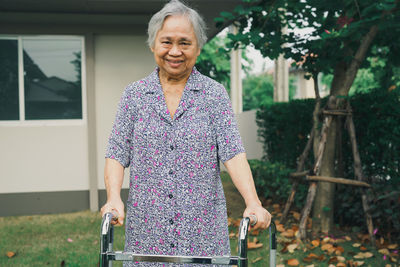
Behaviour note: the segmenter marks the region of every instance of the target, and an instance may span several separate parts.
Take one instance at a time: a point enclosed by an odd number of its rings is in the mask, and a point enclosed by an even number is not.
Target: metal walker
[[[186,263],[207,264],[230,265],[236,265],[239,267],[248,267],[247,249],[248,227],[249,229],[250,219],[246,217],[241,220],[239,231],[238,250],[239,256],[216,256],[212,257],[182,256],[156,255],[136,254],[131,252],[113,251],[113,243],[114,229],[111,223],[113,219],[113,213],[106,213],[103,217],[101,227],[100,254],[100,267],[112,267],[112,261],[123,261],[146,262],[154,262],[177,263],[181,264]],[[276,241],[276,226],[272,220],[269,228],[270,246],[270,267],[276,267],[276,250],[277,246]]]

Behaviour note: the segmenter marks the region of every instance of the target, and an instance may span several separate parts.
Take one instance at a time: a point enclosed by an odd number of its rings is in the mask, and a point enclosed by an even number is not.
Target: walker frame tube
[[[182,263],[212,264],[225,265],[236,265],[239,267],[248,267],[247,250],[247,246],[248,230],[250,222],[250,218],[243,218],[240,224],[239,233],[238,248],[239,256],[225,256],[203,257],[158,255],[144,254],[137,254],[129,252],[113,251],[114,228],[112,224],[113,214],[111,213],[106,213],[103,217],[101,226],[100,249],[100,267],[112,267],[112,262],[117,261],[153,262]],[[269,228],[270,244],[270,267],[276,267],[276,228],[274,223],[272,220]]]

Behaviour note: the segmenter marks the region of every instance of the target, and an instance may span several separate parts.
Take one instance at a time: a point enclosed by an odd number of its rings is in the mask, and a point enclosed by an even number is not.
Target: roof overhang
[[[168,1],[162,0],[34,0],[0,0],[0,33],[33,33],[41,31],[37,33],[82,33],[86,32],[99,33],[124,33],[145,34],[147,29],[147,24],[151,16],[159,10]],[[196,9],[204,18],[208,27],[208,36],[213,36],[220,30],[215,27],[214,17],[218,17],[221,11],[231,11],[243,1],[240,0],[187,0],[188,5]]]

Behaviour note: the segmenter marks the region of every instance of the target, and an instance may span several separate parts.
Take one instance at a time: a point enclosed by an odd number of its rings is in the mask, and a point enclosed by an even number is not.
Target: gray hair
[[[162,27],[165,20],[168,16],[177,15],[182,15],[188,18],[192,25],[197,39],[198,47],[201,49],[207,40],[206,29],[206,25],[203,19],[199,13],[193,9],[185,5],[178,0],[172,0],[165,5],[162,9],[152,16],[149,22],[148,27],[148,38],[147,42],[150,48],[153,48],[155,43],[155,39],[158,32]]]

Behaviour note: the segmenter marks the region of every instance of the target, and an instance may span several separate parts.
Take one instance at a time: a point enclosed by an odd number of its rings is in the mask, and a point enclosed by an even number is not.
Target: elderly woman
[[[148,42],[158,67],[147,77],[131,84],[125,90],[121,99],[106,153],[105,180],[107,192],[107,202],[101,210],[102,214],[113,211],[119,215],[117,224],[122,225],[124,221],[124,205],[120,198],[120,194],[125,168],[130,166],[130,190],[127,204],[125,250],[143,254],[206,256],[230,255],[227,220],[226,203],[220,177],[219,160],[223,162],[237,188],[245,200],[246,206],[243,216],[255,215],[258,219],[254,228],[267,228],[270,222],[271,216],[262,206],[257,196],[252,176],[238,130],[227,92],[222,85],[198,72],[194,66],[201,49],[206,42],[205,23],[197,12],[178,1],[173,0],[151,18],[148,28]],[[140,264],[158,266],[157,263]]]

